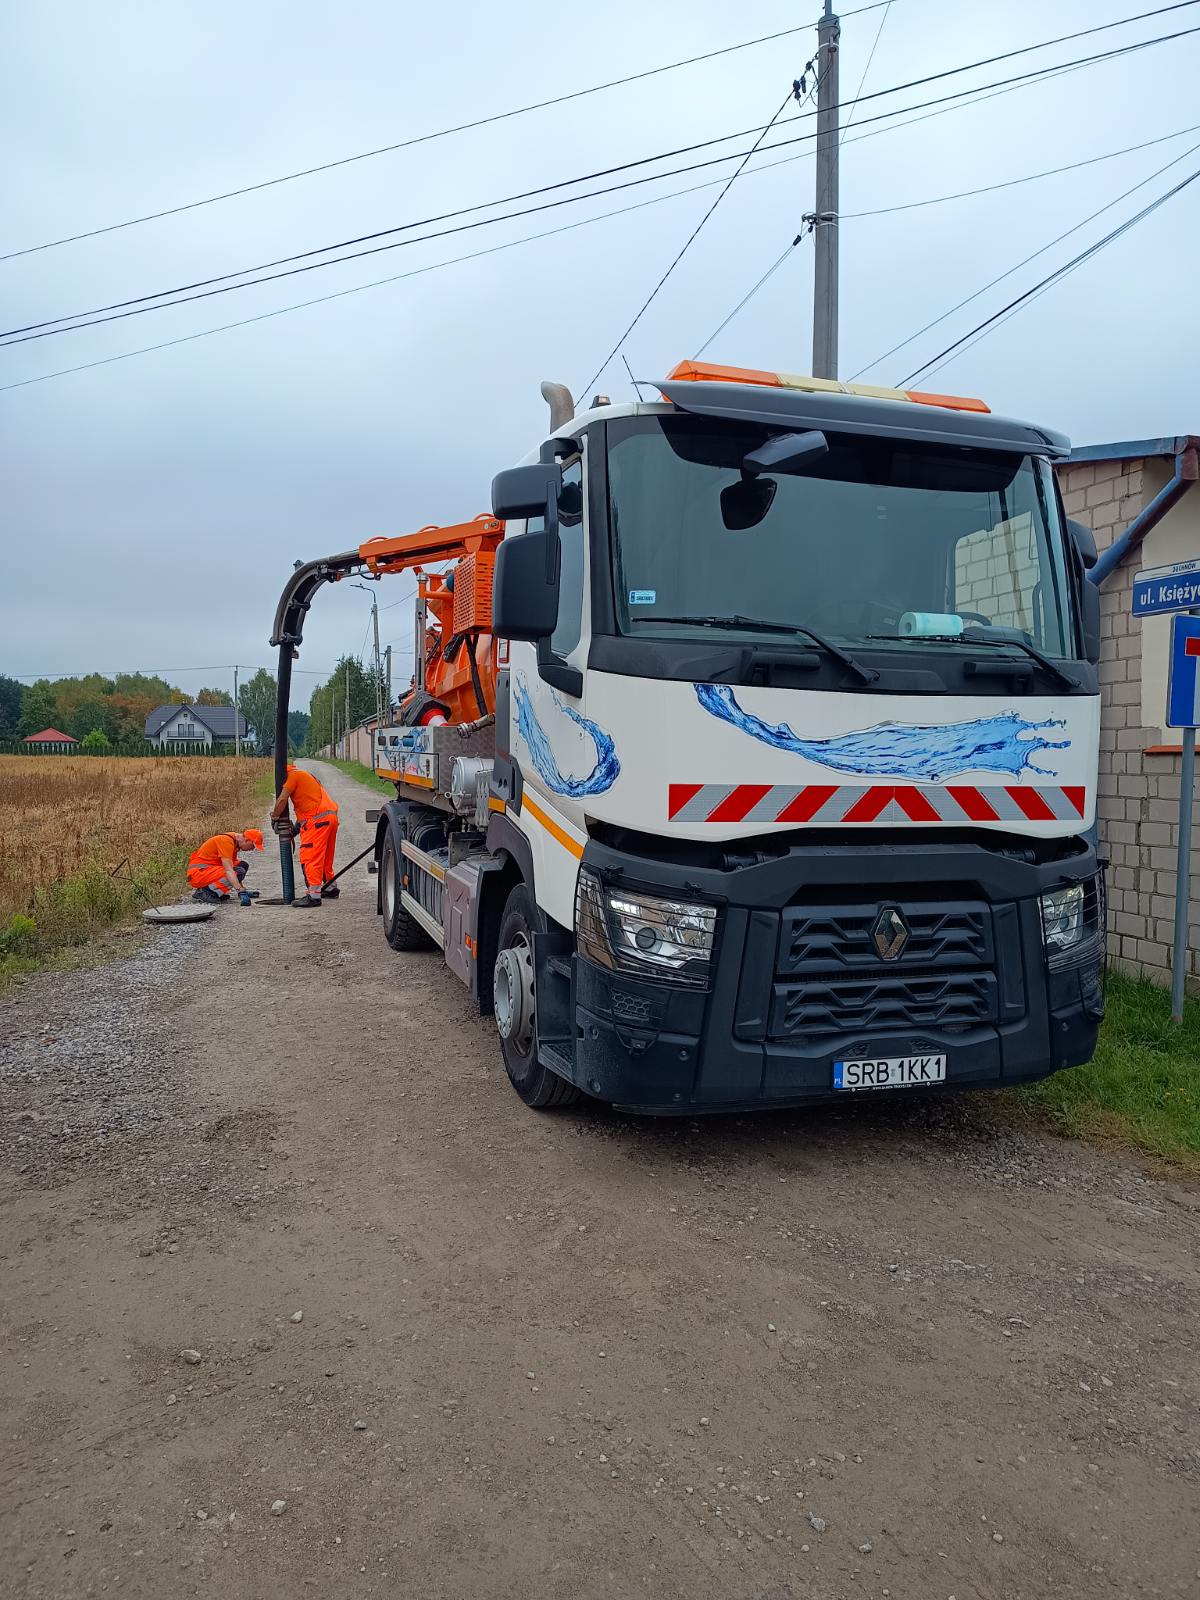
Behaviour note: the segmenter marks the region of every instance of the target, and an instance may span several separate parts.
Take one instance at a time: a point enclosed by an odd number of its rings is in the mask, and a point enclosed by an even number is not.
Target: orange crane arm
[[[427,562],[452,560],[484,552],[493,554],[504,535],[505,522],[484,513],[469,522],[446,526],[428,525],[414,534],[392,538],[376,537],[359,546],[359,556],[372,574],[394,573]]]

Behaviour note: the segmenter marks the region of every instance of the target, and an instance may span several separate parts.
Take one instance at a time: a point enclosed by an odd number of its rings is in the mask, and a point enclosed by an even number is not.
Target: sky
[[[96,671],[156,671],[191,692],[265,664],[275,602],[293,562],[486,511],[492,474],[520,459],[548,431],[541,379],[585,385],[714,199],[733,162],[276,281],[0,349],[0,476],[4,582],[0,591],[0,672],[26,677]],[[0,255],[106,226],[814,21],[797,1],[622,0],[571,8],[461,0],[453,7],[259,2],[61,4],[7,8],[0,30]],[[841,377],[892,385],[1200,165],[1195,91],[1200,32],[912,122],[882,113],[1200,24],[1198,4],[846,109],[841,178]],[[0,261],[2,326],[15,328],[177,286],[767,124],[817,45],[813,27],[627,85],[141,224]],[[995,410],[1061,428],[1079,444],[1200,432],[1193,286],[1200,220],[1200,181],[926,380],[929,387],[983,396]],[[811,140],[765,155],[734,184],[623,347],[636,378],[652,380],[697,351],[794,238],[814,200]],[[922,77],[1151,8],[1152,0],[898,0],[842,18],[841,100]],[[705,352],[707,360],[799,372],[811,368],[812,242],[806,238]],[[367,647],[371,596],[344,584],[321,592],[310,615],[292,703],[299,707],[341,654]],[[410,578],[380,584],[381,632],[406,680],[411,654]],[[125,360],[109,358],[402,273],[418,275]],[[1145,149],[970,198],[857,217],[1022,178],[1177,134]],[[582,191],[749,147],[749,137],[548,196]],[[883,361],[888,351],[1103,207],[1101,214]],[[617,400],[633,394],[619,358],[595,385]],[[509,243],[650,199],[656,203],[529,242]],[[812,130],[783,117],[771,140]],[[41,382],[23,382],[95,361],[108,363]]]

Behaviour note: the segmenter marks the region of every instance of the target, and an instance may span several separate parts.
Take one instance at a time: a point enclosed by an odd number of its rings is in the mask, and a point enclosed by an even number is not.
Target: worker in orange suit
[[[240,859],[240,851],[264,850],[262,830],[251,828],[242,831],[216,835],[208,839],[191,854],[187,870],[187,881],[194,888],[193,900],[209,903],[222,903],[236,895],[241,905],[248,907],[258,891],[247,891],[243,886],[248,864]]]
[[[334,876],[334,858],[338,825],[338,807],[318,779],[310,773],[288,764],[286,780],[271,812],[272,825],[277,833],[289,833],[288,810],[289,802],[294,810],[299,838],[299,855],[307,892],[293,901],[294,907],[305,909],[320,906],[322,899],[337,898],[341,891],[328,881]]]

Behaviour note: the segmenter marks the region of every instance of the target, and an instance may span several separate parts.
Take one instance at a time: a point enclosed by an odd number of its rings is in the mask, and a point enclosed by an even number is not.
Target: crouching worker
[[[241,905],[248,907],[259,892],[243,888],[248,864],[241,860],[238,852],[253,850],[262,851],[264,847],[262,831],[253,828],[238,832],[216,835],[204,842],[191,856],[187,871],[187,882],[194,888],[193,900],[209,903],[222,903],[236,895]]]
[[[339,897],[340,890],[328,882],[334,875],[334,858],[338,825],[338,807],[316,777],[289,764],[286,779],[271,814],[272,828],[283,837],[290,836],[292,829],[288,813],[289,800],[294,809],[299,840],[299,856],[307,892],[293,900],[294,908],[312,908],[320,905],[322,899]]]

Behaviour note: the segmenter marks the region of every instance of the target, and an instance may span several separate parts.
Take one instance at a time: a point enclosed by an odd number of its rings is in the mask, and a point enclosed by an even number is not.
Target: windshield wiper
[[[1079,681],[1064,670],[1051,658],[1025,639],[1014,637],[995,638],[983,635],[975,631],[965,631],[957,635],[866,635],[871,640],[885,640],[889,643],[911,643],[932,642],[972,646],[977,645],[1002,648],[1011,647],[1022,652],[1065,687],[1073,691],[1080,687]]]
[[[1066,688],[1073,690],[1080,688],[1080,682],[1034,645],[1023,638],[993,638],[966,630],[961,637],[967,643],[1003,648],[1010,646],[1019,650],[1040,666]]]
[[[852,672],[862,683],[871,684],[878,680],[879,672],[865,667],[851,655],[809,627],[792,623],[777,622],[735,614],[726,616],[674,616],[658,614],[639,615],[637,621],[656,621],[712,627],[739,628],[746,631],[752,631],[803,635]]]

